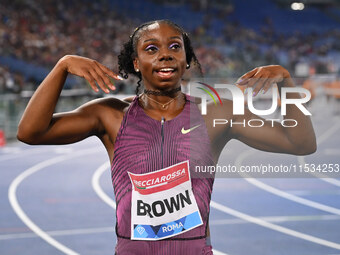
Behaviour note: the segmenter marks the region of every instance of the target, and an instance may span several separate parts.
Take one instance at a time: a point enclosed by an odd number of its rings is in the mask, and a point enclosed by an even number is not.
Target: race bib
[[[143,174],[135,174],[128,172],[132,185],[131,220],[131,240],[159,240],[171,237],[185,232],[203,224],[199,210],[194,196],[192,190],[189,167],[189,161],[185,161],[154,172]]]

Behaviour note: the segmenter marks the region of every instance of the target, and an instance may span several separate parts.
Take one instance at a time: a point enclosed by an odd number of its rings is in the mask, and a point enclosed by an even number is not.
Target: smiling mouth
[[[170,78],[173,74],[175,71],[175,69],[173,68],[162,68],[156,71],[156,73],[162,78]]]

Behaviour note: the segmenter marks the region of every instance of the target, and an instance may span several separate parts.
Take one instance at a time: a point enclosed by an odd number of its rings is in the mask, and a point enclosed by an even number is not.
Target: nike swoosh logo
[[[195,126],[189,129],[185,130],[183,126],[181,132],[183,134],[186,134],[192,131],[200,126],[202,124]]]

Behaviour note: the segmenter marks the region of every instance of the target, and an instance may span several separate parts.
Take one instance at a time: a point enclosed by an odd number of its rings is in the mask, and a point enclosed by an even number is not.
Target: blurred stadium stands
[[[340,71],[340,5],[337,0],[320,1],[316,0],[305,0],[306,8],[302,11],[293,11],[288,6],[293,1],[283,0],[211,0],[189,0],[136,0],[132,1],[112,0],[90,1],[63,0],[59,1],[25,0],[18,1],[2,0],[0,4],[0,95],[5,103],[4,94],[17,94],[19,98],[23,91],[33,91],[59,59],[66,54],[76,54],[96,59],[117,71],[117,57],[123,43],[127,40],[133,29],[143,22],[156,19],[170,19],[182,26],[190,33],[196,52],[206,76],[237,77],[258,65],[280,64],[286,67],[293,75],[304,78],[318,74],[330,74],[335,80]],[[88,88],[83,80],[72,77],[67,80],[66,89]],[[132,94],[136,80],[132,78],[119,86],[118,93]],[[0,107],[1,116],[8,116],[8,110],[3,103]],[[17,115],[21,114],[23,106],[18,106]],[[0,128],[4,129],[5,117],[1,121]],[[89,96],[95,97],[89,90]]]

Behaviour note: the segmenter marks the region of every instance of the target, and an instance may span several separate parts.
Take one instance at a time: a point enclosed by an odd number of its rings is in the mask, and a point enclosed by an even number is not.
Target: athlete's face
[[[159,23],[158,22],[150,25],[144,29],[137,43],[137,56],[134,60],[134,65],[135,69],[139,69],[141,73],[144,86],[148,89],[167,89],[176,87],[180,85],[181,78],[186,69],[186,58],[183,39],[181,33],[170,25],[163,23]]]

